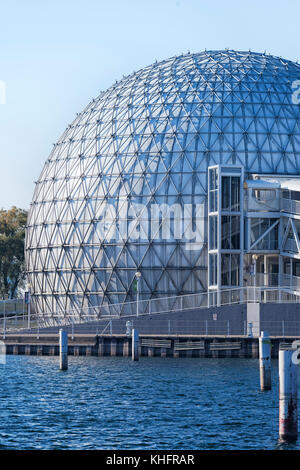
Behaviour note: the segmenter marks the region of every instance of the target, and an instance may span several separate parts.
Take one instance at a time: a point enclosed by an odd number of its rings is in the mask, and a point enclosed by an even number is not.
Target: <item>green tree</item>
[[[9,210],[0,210],[0,292],[1,296],[8,295],[9,298],[14,298],[17,294],[18,290],[24,282],[25,276],[24,253],[24,247],[25,231],[27,216],[27,211],[14,207]]]

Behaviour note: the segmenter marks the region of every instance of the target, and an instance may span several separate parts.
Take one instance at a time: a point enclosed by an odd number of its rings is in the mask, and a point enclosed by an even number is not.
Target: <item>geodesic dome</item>
[[[300,107],[292,103],[292,83],[300,77],[300,66],[290,61],[258,53],[225,50],[183,55],[153,64],[119,81],[92,101],[75,119],[53,148],[36,185],[28,219],[26,242],[26,263],[36,311],[42,313],[131,301],[136,299],[135,272],[142,273],[139,286],[141,299],[201,292],[207,289],[207,168],[216,164],[241,164],[247,174],[298,174],[300,169]]]

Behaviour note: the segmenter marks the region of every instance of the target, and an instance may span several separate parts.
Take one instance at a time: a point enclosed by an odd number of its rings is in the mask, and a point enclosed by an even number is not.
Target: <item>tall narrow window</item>
[[[238,212],[240,209],[240,177],[231,177],[231,211],[236,212]]]

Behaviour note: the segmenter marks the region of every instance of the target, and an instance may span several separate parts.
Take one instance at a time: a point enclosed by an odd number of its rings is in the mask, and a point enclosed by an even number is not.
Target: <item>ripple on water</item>
[[[278,442],[278,401],[277,362],[273,363],[273,390],[263,393],[259,392],[259,375],[257,360],[207,359],[177,359],[143,358],[137,364],[126,358],[116,358],[70,357],[69,370],[63,373],[58,370],[58,358],[48,357],[8,356],[6,366],[0,366],[1,387],[0,394],[2,405],[0,413],[0,449],[160,449],[180,450],[189,449],[300,449],[300,443],[284,444]]]

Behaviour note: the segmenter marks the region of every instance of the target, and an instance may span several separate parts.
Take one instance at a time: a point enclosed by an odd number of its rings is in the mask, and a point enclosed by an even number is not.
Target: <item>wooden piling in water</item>
[[[260,387],[261,391],[271,390],[271,342],[269,336],[267,332],[261,332],[261,336],[259,338],[259,355],[260,377]]]
[[[297,383],[298,367],[297,363],[294,359],[293,356],[296,350],[294,349],[281,349],[279,352],[279,433],[280,439],[288,441],[294,441],[297,439],[298,429],[298,422]]]
[[[137,361],[139,360],[139,334],[138,330],[134,329],[132,329],[132,360]]]

